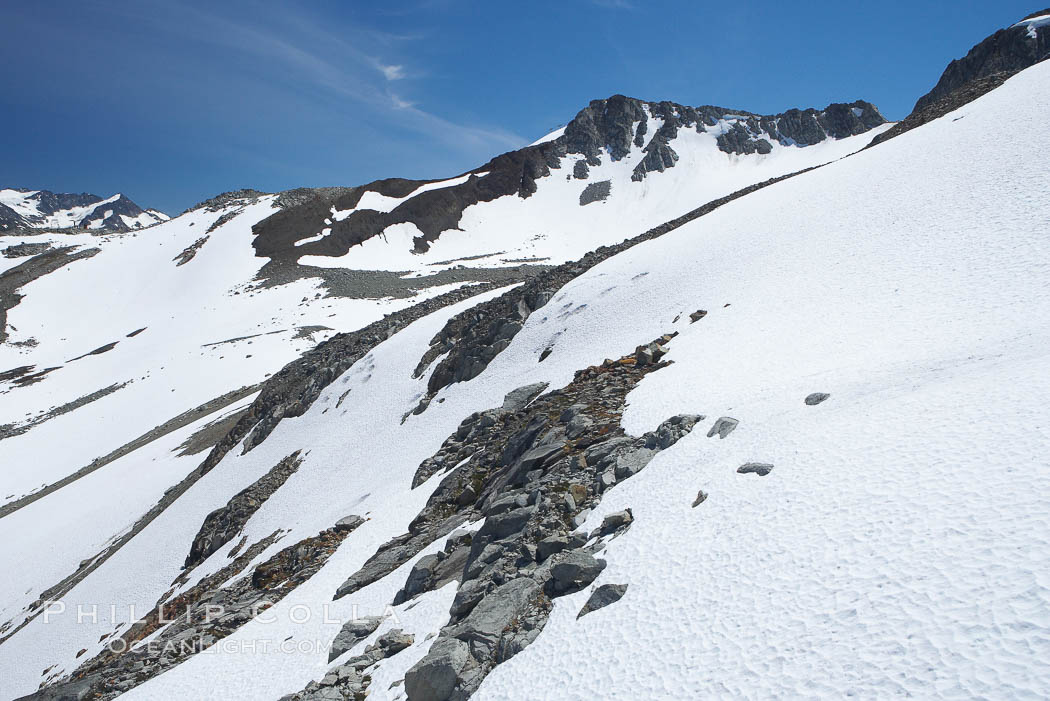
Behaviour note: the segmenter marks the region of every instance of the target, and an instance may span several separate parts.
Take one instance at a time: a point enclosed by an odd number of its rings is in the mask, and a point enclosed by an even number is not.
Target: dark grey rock
[[[811,406],[819,404],[829,398],[831,394],[818,392],[809,395],[805,398],[804,403]]]
[[[495,648],[503,632],[519,614],[523,612],[528,604],[540,591],[540,584],[528,577],[519,577],[496,588],[482,599],[462,622],[452,627],[449,631],[450,635],[470,644],[472,648],[479,647],[491,650]]]
[[[578,614],[577,619],[594,611],[605,607],[620,600],[626,591],[628,586],[627,584],[604,584],[595,589]]]
[[[696,498],[692,504],[693,509],[698,506],[705,501],[708,497],[707,492],[706,494],[703,490],[699,490]]]
[[[522,410],[531,401],[545,391],[549,383],[544,382],[540,382],[523,386],[511,391],[506,396],[502,408],[503,411],[514,412]]]
[[[579,204],[582,206],[596,202],[604,201],[611,195],[611,181],[607,180],[603,180],[588,184],[581,193],[579,199]]]
[[[365,522],[365,519],[357,515],[349,515],[336,522],[334,528],[338,531],[353,531]]]
[[[329,662],[346,652],[375,631],[383,620],[382,615],[349,620],[343,626],[332,642],[329,655]]]
[[[559,423],[566,424],[570,423],[575,418],[581,415],[581,413],[588,409],[588,406],[584,404],[573,404],[563,410],[559,417]]]
[[[51,249],[51,243],[32,243],[24,242],[19,244],[9,246],[2,251],[3,256],[8,258],[29,257],[35,256],[46,252]]]
[[[210,513],[206,518],[191,544],[190,551],[184,563],[184,568],[194,567],[228,543],[239,533],[250,518],[274,492],[282,486],[301,464],[300,451],[296,451],[280,461],[264,475],[249,486],[231,498],[226,505]]]
[[[601,572],[606,566],[606,560],[597,559],[583,550],[575,550],[565,554],[561,555],[559,561],[551,567],[552,583],[553,592],[559,594],[577,591],[591,583]]]
[[[754,473],[760,476],[767,476],[774,466],[771,464],[750,462],[740,466],[737,470],[737,472],[743,474]]]
[[[569,539],[567,535],[563,534],[558,534],[545,538],[539,542],[537,548],[537,561],[542,562],[552,555],[562,551],[569,547]]]
[[[630,525],[633,521],[633,512],[629,509],[606,515],[596,534],[602,536],[607,535]]]
[[[596,465],[615,451],[635,444],[635,440],[626,436],[620,436],[601,442],[587,448],[584,455],[587,465]]]
[[[526,506],[488,519],[479,531],[477,541],[487,538],[496,540],[504,538],[521,530],[528,521],[537,511],[537,506]]]
[[[472,610],[487,592],[486,583],[476,579],[469,579],[458,589],[452,605],[449,612],[455,617],[460,617],[468,613]]]
[[[514,464],[536,441],[542,431],[548,427],[549,421],[545,416],[534,416],[527,425],[508,439],[500,455],[500,465],[507,466]]]
[[[410,573],[403,588],[394,601],[395,606],[426,590],[426,586],[430,581],[442,560],[442,556],[437,554],[428,554],[418,559]]]
[[[974,46],[964,57],[951,61],[934,88],[918,100],[912,112],[918,112],[979,79],[999,73],[1011,75],[1050,57],[1050,26],[1035,27],[1030,33],[1027,25],[1014,25],[1005,29],[1001,29]]]
[[[649,464],[658,451],[645,447],[632,450],[617,456],[615,459],[613,471],[614,477],[618,480],[626,479],[636,474]]]
[[[540,467],[551,458],[562,453],[564,449],[564,443],[559,441],[546,444],[542,444],[534,447],[525,452],[520,458],[518,471],[523,472],[527,472],[532,469]]]
[[[411,646],[414,642],[414,635],[404,633],[402,629],[392,629],[379,637],[375,643],[366,650],[366,652],[377,651],[381,651],[384,658],[389,657]]]
[[[409,701],[444,701],[450,698],[463,675],[474,662],[470,654],[468,645],[463,641],[449,637],[439,637],[433,644],[427,654],[405,674],[405,690]]]
[[[522,508],[528,505],[529,501],[524,493],[513,493],[501,497],[485,508],[484,513],[489,517],[498,515],[514,509]]]
[[[643,436],[646,448],[658,450],[664,450],[672,446],[679,440],[691,431],[694,426],[706,417],[702,415],[681,414],[667,419],[654,431],[648,433]]]

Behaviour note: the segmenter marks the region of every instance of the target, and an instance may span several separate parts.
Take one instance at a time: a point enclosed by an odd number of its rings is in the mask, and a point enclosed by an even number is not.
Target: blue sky
[[[249,2],[201,2],[194,0],[60,0],[4,4],[0,53],[0,185],[107,194],[122,191],[140,204],[175,213],[219,192],[247,186],[272,191],[301,186],[354,185],[385,177],[439,178],[469,170],[497,154],[526,144],[569,120],[587,101],[617,93],[694,105],[712,104],[764,113],[858,99],[872,100],[891,120],[906,116],[915,100],[935,83],[946,64],[985,36],[1042,7],[1027,2],[974,0],[857,3],[769,0],[708,1],[572,0],[509,3],[460,0]]]

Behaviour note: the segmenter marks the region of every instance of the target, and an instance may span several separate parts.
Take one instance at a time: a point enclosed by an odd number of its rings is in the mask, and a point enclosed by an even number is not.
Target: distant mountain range
[[[85,193],[56,193],[46,190],[32,190],[20,188],[0,189],[0,232],[7,233],[36,229],[49,230],[74,229],[120,232],[144,228],[171,219],[168,215],[154,209],[143,209],[123,194],[117,194],[105,199],[97,195]]]

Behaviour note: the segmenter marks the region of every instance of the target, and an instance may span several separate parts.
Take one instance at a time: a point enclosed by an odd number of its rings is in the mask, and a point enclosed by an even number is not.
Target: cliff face
[[[919,112],[973,81],[1000,73],[1011,75],[1050,57],[1050,8],[1031,14],[1023,20],[1007,28],[999,30],[972,48],[965,57],[954,60],[950,63],[933,89],[917,101],[913,112]]]

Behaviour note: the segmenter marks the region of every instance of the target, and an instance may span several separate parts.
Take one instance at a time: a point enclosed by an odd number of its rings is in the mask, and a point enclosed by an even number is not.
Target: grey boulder
[[[715,422],[707,434],[708,438],[712,437],[717,434],[720,439],[724,439],[736,428],[739,423],[737,419],[730,417],[719,417]]]
[[[737,470],[737,472],[743,474],[754,473],[760,476],[767,476],[774,466],[772,464],[764,463],[750,462],[740,466]]]
[[[329,657],[330,662],[353,647],[377,629],[384,617],[379,616],[371,616],[347,621],[336,636],[331,645]]]
[[[349,515],[336,522],[334,527],[337,532],[346,532],[353,531],[366,521],[365,519],[357,515]]]
[[[540,382],[523,386],[510,391],[505,397],[502,410],[508,412],[516,412],[522,409],[547,388],[549,383],[545,382]]]
[[[628,584],[604,584],[595,589],[578,614],[577,619],[596,610],[603,608],[619,600],[624,594],[627,588]]]
[[[462,675],[472,662],[468,645],[462,641],[455,638],[440,637],[434,643],[425,657],[408,670],[405,676],[405,690],[410,701],[444,701],[451,697]]]
[[[579,590],[591,583],[601,572],[606,566],[606,560],[597,559],[582,550],[576,550],[570,552],[559,561],[551,567],[552,585],[554,592],[558,594]]]

